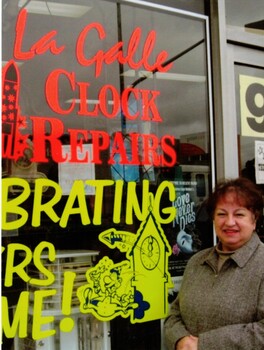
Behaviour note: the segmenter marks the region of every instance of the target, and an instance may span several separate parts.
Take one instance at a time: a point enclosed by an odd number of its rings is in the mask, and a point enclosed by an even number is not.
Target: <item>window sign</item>
[[[85,162],[78,162],[67,162],[59,163],[58,171],[59,181],[60,186],[64,195],[69,194],[72,186],[75,180],[84,180],[84,184],[87,178],[91,179],[95,179],[95,167],[93,163]],[[62,145],[62,154],[66,157],[71,158],[70,149],[70,145]],[[83,151],[91,157],[93,152],[93,148],[91,144],[83,145]],[[85,185],[84,189],[86,195],[94,195],[94,188],[90,186]],[[79,153],[76,160],[81,159],[81,155]]]
[[[256,183],[259,184],[264,184],[264,142],[262,141],[255,141],[255,159],[256,179]]]
[[[241,114],[241,136],[263,137],[264,129],[264,123],[263,119],[264,113],[264,79],[252,76],[247,76],[241,74],[239,78],[240,80],[240,92]]]
[[[236,64],[235,66],[236,88],[236,100],[237,114],[238,134],[239,156],[239,167],[241,175],[249,178],[256,183],[256,178],[260,173],[257,174],[257,170],[256,165],[259,161],[261,154],[257,151],[263,139],[263,132],[264,96],[263,90],[264,86],[264,76],[263,69],[256,67]]]

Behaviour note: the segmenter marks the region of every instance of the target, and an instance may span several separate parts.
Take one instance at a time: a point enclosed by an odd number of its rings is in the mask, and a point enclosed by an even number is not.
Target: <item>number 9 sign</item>
[[[240,85],[240,94],[241,116],[241,136],[264,137],[264,79],[251,76],[240,75],[239,79]]]

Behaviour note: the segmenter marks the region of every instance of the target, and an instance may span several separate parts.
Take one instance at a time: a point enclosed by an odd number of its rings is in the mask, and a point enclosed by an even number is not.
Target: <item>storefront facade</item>
[[[186,263],[193,254],[216,243],[212,227],[202,205],[218,178],[238,176],[262,149],[263,85],[263,28],[238,35],[229,1],[118,1],[110,0],[46,1],[7,1],[3,2],[2,47],[2,244],[4,248],[2,256],[2,324],[6,349],[84,350],[89,349],[163,349],[162,323],[178,290]],[[261,159],[254,180],[262,184]]]

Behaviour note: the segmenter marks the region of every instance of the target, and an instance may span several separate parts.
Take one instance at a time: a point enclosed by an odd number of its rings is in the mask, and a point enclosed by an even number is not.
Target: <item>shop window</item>
[[[203,203],[211,190],[213,169],[212,146],[212,121],[208,19],[203,14],[203,6],[195,13],[176,10],[175,5],[145,2],[87,1],[10,1],[3,1],[3,102],[2,115],[3,163],[2,174],[5,191],[3,198],[6,214],[3,219],[4,244],[3,264],[8,260],[8,247],[17,243],[28,255],[32,254],[31,264],[43,257],[40,246],[62,253],[66,266],[90,275],[79,255],[81,250],[89,250],[93,256],[94,273],[90,279],[94,282],[92,293],[99,293],[91,299],[91,289],[79,287],[82,311],[93,306],[93,316],[97,316],[101,323],[93,346],[117,349],[142,349],[140,342],[144,337],[145,344],[157,344],[157,350],[161,348],[161,336],[159,332],[151,332],[148,321],[153,321],[154,330],[160,329],[160,315],[148,316],[147,310],[164,310],[177,293],[186,264],[190,257],[202,248],[212,245],[213,234],[203,210]],[[58,333],[65,330],[61,317],[68,316],[61,307],[59,317],[47,302],[46,315],[57,315],[54,324],[56,335],[37,339],[39,346],[49,346],[53,349],[66,349],[70,336],[67,331],[60,339]],[[26,278],[28,272],[20,272],[24,282],[8,306],[15,311],[23,290],[32,290],[32,280],[51,278],[53,267],[52,263],[47,267],[44,263],[39,274]],[[99,325],[83,317],[69,304],[75,315],[75,338],[85,330]],[[118,298],[120,309],[113,308],[103,319],[105,309],[100,309],[102,294],[105,302]],[[28,332],[21,344],[36,346],[36,339],[29,339],[34,318],[29,307]],[[170,293],[161,299],[165,305],[153,305],[153,291],[165,292],[171,280]],[[100,281],[104,287],[97,283],[102,261],[115,266]],[[142,284],[142,291],[134,286],[147,276],[151,276],[152,290],[148,291],[149,285]],[[117,290],[122,284],[122,277],[129,289],[129,293],[117,297]],[[147,217],[154,221],[152,229],[144,239],[141,234],[146,230]],[[129,281],[120,273],[128,264],[133,269]],[[121,330],[131,330],[131,343],[124,337],[118,338]],[[17,253],[16,259],[23,260],[23,254]],[[34,298],[29,300],[31,307],[34,303]],[[107,337],[109,324],[111,337]],[[157,271],[164,271],[161,277]]]
[[[263,134],[264,130],[263,126],[264,104],[264,71],[263,69],[246,65],[235,64],[236,88],[236,100],[237,114],[238,136],[239,167],[240,175],[248,178],[258,185],[258,186],[264,194],[264,155],[264,143]],[[263,240],[263,223],[260,223],[258,231]]]

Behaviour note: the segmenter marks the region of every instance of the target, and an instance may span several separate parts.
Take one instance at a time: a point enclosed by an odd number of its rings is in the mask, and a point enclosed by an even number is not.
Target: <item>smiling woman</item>
[[[211,214],[219,241],[215,247],[204,250],[196,254],[189,262],[186,268],[181,288],[177,298],[172,305],[171,313],[165,322],[165,333],[168,349],[174,350],[223,349],[237,349],[242,350],[246,349],[263,350],[264,341],[264,245],[254,231],[263,207],[262,195],[251,181],[245,178],[234,179],[219,184],[207,202],[208,210]],[[218,308],[221,304],[221,312]]]

